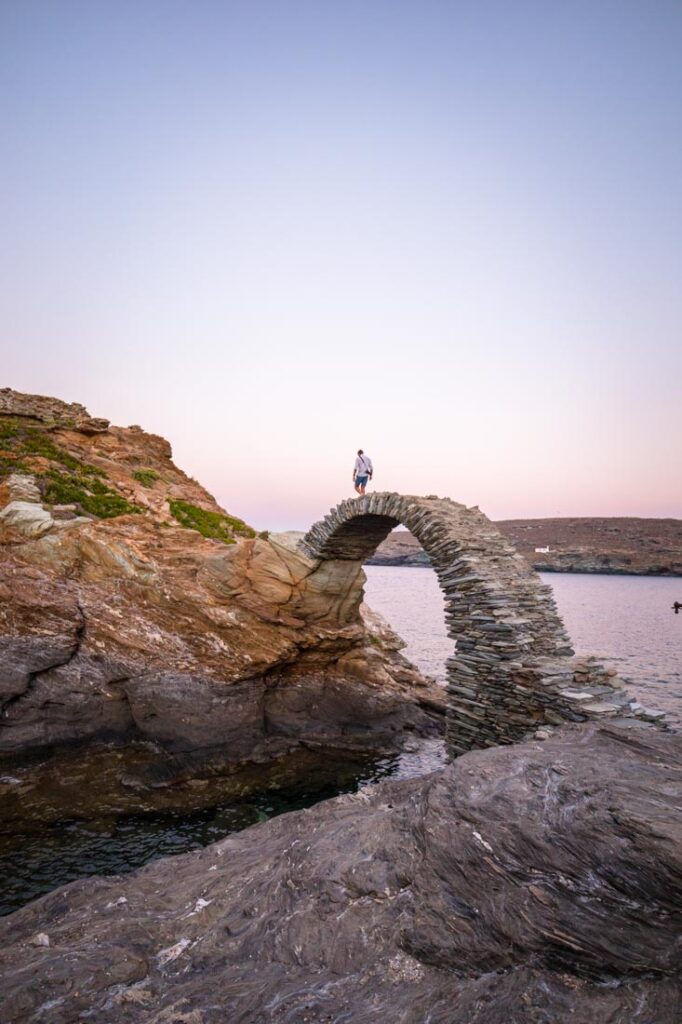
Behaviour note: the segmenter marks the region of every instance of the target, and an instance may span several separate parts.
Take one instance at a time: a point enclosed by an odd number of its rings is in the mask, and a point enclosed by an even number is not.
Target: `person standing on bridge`
[[[360,495],[364,495],[368,480],[372,479],[373,473],[373,467],[371,459],[360,449],[357,453],[352,478],[354,483],[355,491]]]

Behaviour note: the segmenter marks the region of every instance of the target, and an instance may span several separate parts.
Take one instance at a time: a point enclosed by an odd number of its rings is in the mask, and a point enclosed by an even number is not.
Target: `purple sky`
[[[678,2],[399,2],[283,2],[7,1],[0,6],[1,234],[0,384],[75,400],[121,424],[138,423],[171,439],[178,464],[205,483],[227,507],[259,527],[304,528],[349,492],[354,451],[363,446],[375,460],[377,489],[443,494],[480,507],[494,518],[558,515],[682,515],[682,209],[682,5]]]

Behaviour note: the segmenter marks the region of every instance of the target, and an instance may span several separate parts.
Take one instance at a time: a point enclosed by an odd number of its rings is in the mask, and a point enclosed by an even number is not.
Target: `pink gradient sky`
[[[77,401],[120,424],[138,423],[171,439],[177,463],[207,486],[225,506],[260,528],[304,528],[348,494],[355,450],[363,446],[376,462],[376,489],[442,494],[480,507],[493,518],[592,515],[681,516],[682,141],[682,7],[671,3],[480,4],[408,3],[281,4],[74,3],[9,5],[0,13],[3,160],[0,335],[0,384]]]

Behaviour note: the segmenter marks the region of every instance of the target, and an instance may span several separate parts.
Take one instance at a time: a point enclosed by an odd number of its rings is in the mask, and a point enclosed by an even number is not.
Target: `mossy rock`
[[[51,471],[40,478],[44,483],[43,499],[50,504],[77,504],[83,511],[101,518],[111,518],[125,514],[142,513],[143,509],[130,503],[121,495],[98,479],[82,475],[67,474]]]
[[[13,439],[19,436],[20,432],[20,425],[15,419],[0,418],[0,442]]]
[[[14,456],[3,451],[0,455],[0,481],[14,473],[30,473],[31,469],[25,462]]]
[[[0,418],[0,448],[3,452],[0,462],[0,476],[18,471],[31,472],[25,460],[34,457],[43,458],[79,475],[106,478],[106,473],[99,468],[83,462],[62,448],[42,429],[13,418]]]
[[[141,469],[134,472],[133,474],[133,478],[147,488],[152,488],[156,482],[161,478],[159,473],[153,469]]]
[[[18,449],[17,439],[21,436],[21,424],[14,419],[0,418],[0,477],[7,476],[15,472],[26,472],[28,468],[21,458]]]
[[[252,538],[256,536],[256,532],[242,520],[219,512],[204,509],[179,499],[169,499],[169,505],[172,516],[183,526],[195,530],[207,538],[220,540],[229,544],[235,542],[235,536]]]
[[[69,470],[94,477],[106,477],[104,471],[99,468],[83,462],[61,448],[53,442],[51,438],[36,430],[30,430],[21,443],[22,454],[39,456],[58,463]]]

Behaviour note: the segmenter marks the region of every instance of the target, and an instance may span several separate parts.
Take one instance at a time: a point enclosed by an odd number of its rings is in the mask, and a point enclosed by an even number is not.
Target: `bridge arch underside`
[[[557,611],[551,591],[482,512],[446,499],[377,493],[343,502],[308,532],[301,542],[301,549],[309,558],[365,561],[395,526],[402,524],[411,531],[429,555],[445,598],[445,620],[454,644],[454,655],[447,660],[448,713],[447,744],[450,757],[474,748],[517,741],[544,724],[553,725],[590,717],[578,699],[564,694],[579,683],[570,640]],[[602,665],[593,665],[586,675],[581,665],[580,684],[590,681],[610,685]]]

